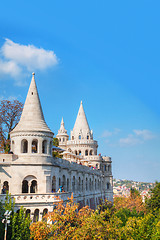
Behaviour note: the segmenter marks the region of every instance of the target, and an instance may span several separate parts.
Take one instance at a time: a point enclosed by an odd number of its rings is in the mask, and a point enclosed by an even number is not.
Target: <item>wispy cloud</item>
[[[118,134],[121,130],[117,128],[116,127],[113,131],[105,130],[103,132],[101,136],[103,138],[107,138],[114,135]]]
[[[145,129],[143,130],[133,130],[133,133],[128,135],[126,138],[122,138],[119,140],[120,146],[132,146],[137,144],[141,144],[148,140],[150,140],[156,137],[155,136],[151,131]]]
[[[138,136],[145,140],[149,140],[154,138],[156,136],[150,131],[145,129],[143,130],[133,130],[134,133]]]
[[[6,98],[5,96],[1,95],[0,97],[0,101],[5,100],[14,101],[12,100],[17,100],[17,96],[9,96]]]
[[[45,70],[49,68],[58,64],[58,59],[54,51],[48,50],[46,50],[42,48],[37,48],[36,46],[32,45],[23,45],[18,43],[14,43],[13,41],[9,39],[5,39],[5,43],[3,45],[0,50],[0,74],[7,75],[11,76],[19,82],[18,78],[19,78],[24,74],[28,73],[32,71],[41,70]]]

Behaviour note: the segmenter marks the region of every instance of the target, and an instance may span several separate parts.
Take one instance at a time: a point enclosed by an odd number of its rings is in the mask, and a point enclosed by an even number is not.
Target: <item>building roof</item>
[[[47,125],[45,121],[41,105],[37,88],[35,80],[35,73],[32,73],[32,78],[28,92],[25,103],[23,109],[21,117],[19,122],[16,126],[11,132],[11,133],[18,132],[35,131],[52,133],[53,134],[52,132]]]
[[[58,131],[58,133],[56,137],[58,136],[62,136],[60,135],[65,136],[63,135],[68,136],[67,131],[65,128],[64,123],[63,116],[62,118],[60,128]]]
[[[89,124],[88,123],[84,110],[82,102],[82,100],[80,106],[78,113],[75,124],[73,129],[73,133],[74,132],[79,134],[81,131],[90,132]]]

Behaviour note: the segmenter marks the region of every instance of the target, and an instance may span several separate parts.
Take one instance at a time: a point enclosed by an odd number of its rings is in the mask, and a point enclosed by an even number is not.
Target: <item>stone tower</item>
[[[70,139],[67,143],[67,147],[68,151],[70,148],[76,155],[80,155],[85,158],[89,156],[97,155],[97,150],[98,146],[97,141],[93,140],[93,131],[91,130],[90,129],[83,106],[82,102],[81,100],[80,106],[76,120],[73,130],[71,132],[71,141]]]
[[[66,150],[66,145],[69,138],[69,137],[67,133],[67,129],[66,131],[64,124],[63,117],[62,117],[60,129],[59,128],[58,133],[56,137],[57,139],[58,137],[59,143],[59,147]]]
[[[10,134],[11,140],[11,149],[14,154],[44,154],[51,155],[51,151],[53,134],[51,130],[48,127],[45,121],[38,93],[37,88],[35,81],[35,75],[33,72],[31,82],[27,96],[24,106],[22,114],[19,122],[16,126],[11,132]]]

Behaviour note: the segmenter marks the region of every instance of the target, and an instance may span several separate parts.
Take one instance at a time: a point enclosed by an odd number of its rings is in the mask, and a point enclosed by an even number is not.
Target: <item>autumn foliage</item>
[[[3,152],[8,153],[10,150],[10,138],[9,134],[18,122],[20,118],[22,111],[23,104],[17,100],[10,101],[8,100],[3,100],[1,101],[0,102],[0,152]]]
[[[103,202],[95,211],[92,210],[87,206],[78,211],[78,204],[74,203],[73,195],[65,205],[62,200],[57,204],[53,211],[49,213],[44,217],[43,221],[31,224],[30,228],[31,234],[31,238],[35,240],[49,240],[54,239],[67,240],[71,239],[76,240],[76,239],[87,240],[97,239],[106,240],[114,239],[121,240],[140,240],[144,239],[151,240],[151,239],[156,240],[160,239],[160,216],[159,209],[156,215],[152,212],[147,210],[146,205],[142,201],[140,194],[135,191],[131,191],[131,195],[127,198],[123,197],[116,197],[113,204],[107,201]]]

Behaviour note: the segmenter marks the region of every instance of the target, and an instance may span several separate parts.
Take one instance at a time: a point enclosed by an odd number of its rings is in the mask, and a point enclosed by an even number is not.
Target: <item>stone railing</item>
[[[102,160],[102,156],[96,155],[92,155],[94,156],[85,156],[84,158],[90,161],[101,161]]]
[[[11,195],[11,197],[15,199],[15,203],[22,203],[42,203],[57,202],[61,200],[65,201],[72,196],[70,192],[63,192],[61,193],[53,193],[37,194],[35,193],[31,194],[26,193],[18,194]],[[0,200],[1,202],[5,202],[6,195],[4,194],[0,194]]]
[[[71,140],[67,141],[67,145],[78,144],[86,144],[97,145],[97,141],[93,140],[90,140],[83,139],[79,140]]]

